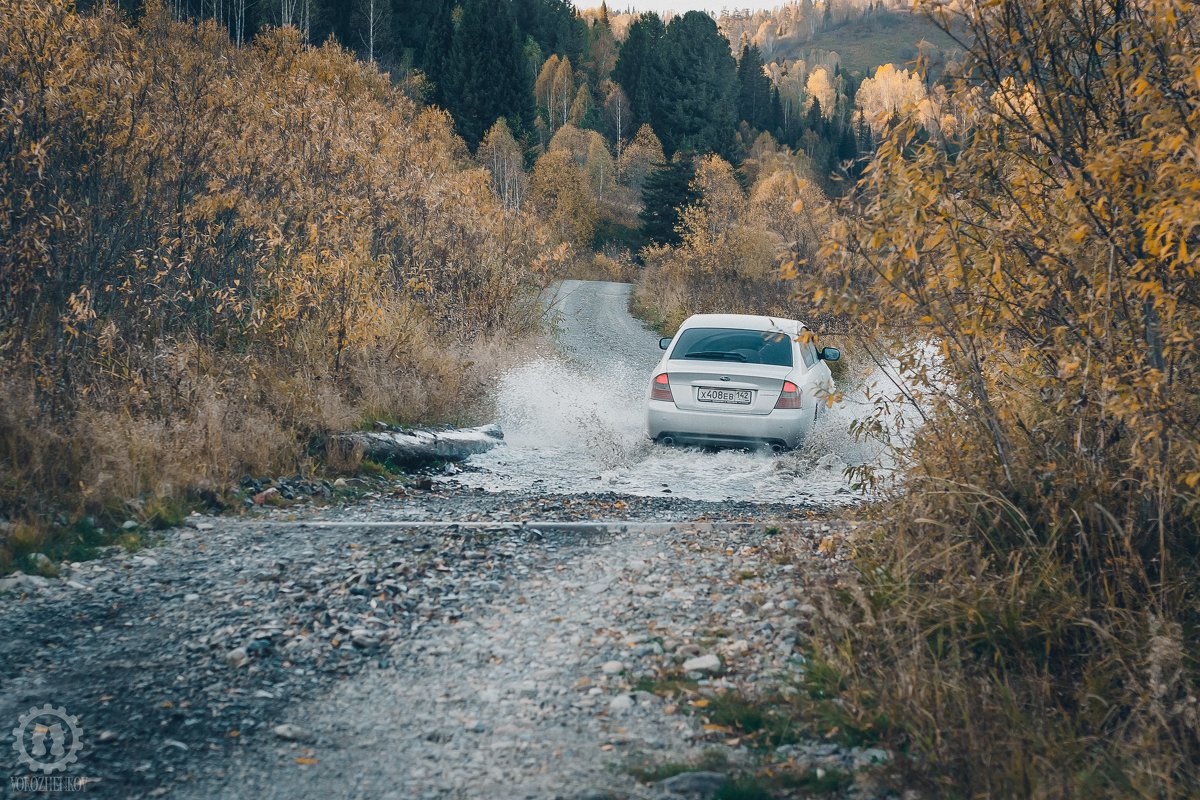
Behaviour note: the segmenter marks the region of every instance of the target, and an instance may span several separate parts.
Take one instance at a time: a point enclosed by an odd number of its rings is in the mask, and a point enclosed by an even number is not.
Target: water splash
[[[708,451],[697,448],[667,448],[650,442],[644,434],[644,384],[650,379],[649,369],[618,360],[601,372],[586,370],[564,358],[543,358],[510,371],[497,386],[497,418],[505,432],[506,446],[472,458],[467,472],[456,477],[457,482],[494,491],[536,490],[555,493],[615,492],[641,496],[673,496],[707,501],[738,500],[826,505],[850,503],[856,498],[843,473],[847,465],[878,456],[878,445],[856,442],[848,431],[856,409],[853,403],[840,404],[821,418],[822,426],[802,449],[781,457],[765,451]]]
[[[660,354],[656,336],[627,314],[629,284],[565,281],[553,289],[546,301],[559,320],[557,353],[541,356],[508,372],[495,387],[496,420],[505,432],[507,445],[472,458],[456,482],[489,490],[569,494],[611,492],[640,496],[672,496],[704,501],[738,500],[828,506],[857,502],[860,498],[845,476],[847,466],[876,463],[887,469],[885,448],[878,442],[857,440],[850,432],[851,423],[871,413],[870,393],[891,387],[886,372],[867,363],[842,380],[846,398],[823,414],[814,433],[799,450],[780,456],[762,452],[663,447],[650,442],[644,434],[645,394]],[[901,411],[893,421],[907,425],[907,412]]]

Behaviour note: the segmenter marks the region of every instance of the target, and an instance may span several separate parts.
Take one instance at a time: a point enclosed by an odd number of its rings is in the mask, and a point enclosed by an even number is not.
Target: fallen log
[[[467,429],[423,430],[386,430],[342,433],[332,437],[335,444],[347,452],[359,451],[364,458],[378,461],[388,461],[397,465],[411,468],[444,461],[463,461],[472,455],[485,452],[503,443],[503,433],[499,425],[493,424]]]

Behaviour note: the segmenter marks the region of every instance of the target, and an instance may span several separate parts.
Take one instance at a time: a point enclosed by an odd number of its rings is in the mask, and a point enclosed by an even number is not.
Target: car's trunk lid
[[[719,413],[765,415],[771,412],[781,392],[785,378],[792,371],[792,367],[749,363],[707,361],[687,359],[667,361],[667,370],[675,403],[680,409]]]

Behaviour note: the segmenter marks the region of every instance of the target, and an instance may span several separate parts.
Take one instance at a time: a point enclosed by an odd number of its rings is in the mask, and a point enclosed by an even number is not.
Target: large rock
[[[16,573],[10,576],[0,579],[0,593],[9,592],[28,592],[39,591],[48,587],[49,581],[42,576]]]
[[[305,729],[295,725],[286,723],[277,725],[272,729],[275,736],[285,741],[308,742],[315,741],[313,735]]]
[[[690,672],[694,671],[698,672],[715,673],[720,671],[721,667],[721,663],[718,656],[711,654],[706,654],[686,660],[682,665],[684,670]]]
[[[609,702],[609,709],[610,713],[618,714],[626,712],[634,707],[634,701],[633,697],[627,694],[620,694],[612,697]]]
[[[381,461],[386,460],[399,465],[413,467],[439,461],[462,461],[475,454],[485,452],[503,443],[503,433],[498,425],[493,424],[469,429],[423,430],[389,430],[343,433],[331,437],[334,443],[348,450],[361,450],[364,457]]]

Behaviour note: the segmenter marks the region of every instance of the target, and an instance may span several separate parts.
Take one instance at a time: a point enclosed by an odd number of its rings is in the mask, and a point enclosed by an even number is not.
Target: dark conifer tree
[[[825,133],[825,126],[822,107],[818,98],[814,96],[812,100],[812,104],[808,112],[806,123],[806,127],[818,136],[824,137]]]
[[[860,114],[856,129],[856,137],[857,141],[856,148],[858,152],[865,153],[871,153],[875,148],[875,141],[871,130],[864,117]]]
[[[837,157],[841,162],[853,162],[857,159],[858,151],[856,137],[853,127],[847,126],[842,128],[838,144]]]
[[[691,155],[681,153],[676,156],[673,161],[663,164],[647,177],[643,190],[643,210],[640,215],[643,237],[651,243],[673,245],[679,245],[680,237],[677,228],[680,219],[679,210],[699,200],[691,186],[696,171],[694,159]]]
[[[448,107],[446,84],[450,74],[450,65],[454,43],[453,4],[452,0],[438,0],[438,7],[430,21],[428,37],[421,45],[423,49],[423,57],[420,62],[427,78],[432,85],[428,99],[431,104]]]
[[[746,122],[753,128],[761,131],[774,129],[772,109],[772,89],[770,79],[765,72],[761,52],[756,45],[744,45],[737,70],[738,86],[738,111],[739,119]]]
[[[630,25],[613,71],[614,78],[625,92],[630,101],[631,119],[631,130],[652,121],[651,108],[658,96],[661,83],[661,54],[660,50],[666,29],[661,19],[655,13],[644,13]]]
[[[667,153],[672,154],[682,148],[701,153],[716,153],[729,159],[733,157],[737,119],[737,67],[726,40],[711,17],[700,11],[691,11],[671,20],[660,47],[661,83],[651,108],[651,122]]]
[[[777,87],[772,87],[771,92],[771,118],[770,129],[776,132],[776,136],[782,140],[786,133],[783,129],[784,125],[784,115],[782,101]]]
[[[512,17],[509,0],[465,0],[461,20],[455,32],[442,96],[454,117],[460,133],[473,149],[486,131],[501,117],[506,118],[510,127],[517,136],[530,129],[533,118],[531,86],[532,80],[522,47],[522,41]]]
[[[450,10],[442,0],[391,0],[392,39],[402,48],[411,51],[412,63],[423,69],[432,49],[436,43],[433,37],[434,29],[443,13],[448,16]]]
[[[533,39],[547,56],[552,53],[569,57],[573,64],[581,64],[586,48],[587,40],[587,25],[568,0],[508,0],[512,5],[512,10],[516,24],[522,35]],[[505,0],[494,0],[494,2],[505,2]]]

